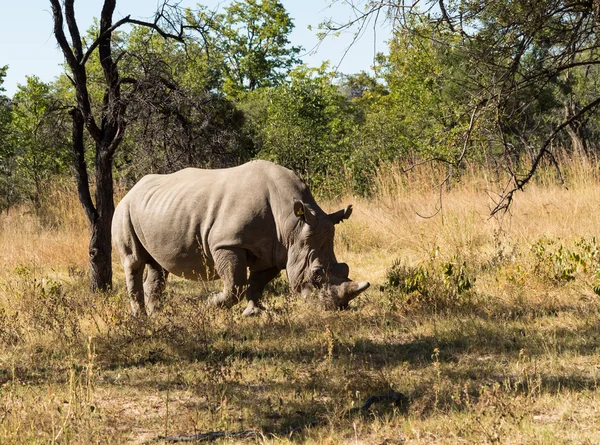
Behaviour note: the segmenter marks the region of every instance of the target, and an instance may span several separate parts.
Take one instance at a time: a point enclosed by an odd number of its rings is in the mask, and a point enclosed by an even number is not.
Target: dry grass
[[[285,278],[278,279],[267,292],[266,311],[254,319],[241,318],[241,307],[226,311],[205,306],[205,293],[216,286],[171,279],[164,311],[142,323],[128,316],[121,266],[115,263],[115,293],[94,296],[88,292],[86,266],[87,232],[75,196],[68,187],[56,186],[42,214],[25,213],[22,209],[0,217],[0,443],[139,443],[165,435],[185,435],[200,432],[254,430],[258,434],[252,439],[220,439],[225,442],[398,444],[405,443],[597,443],[600,439],[600,395],[597,384],[600,371],[600,300],[593,289],[599,286],[600,250],[598,209],[600,181],[594,167],[580,162],[565,166],[569,189],[553,184],[551,171],[518,196],[511,213],[490,219],[491,193],[498,185],[480,171],[469,171],[443,195],[443,211],[432,219],[417,216],[434,213],[439,197],[433,188],[439,172],[425,169],[404,177],[392,166],[380,172],[378,195],[369,201],[353,198],[323,204],[329,211],[353,202],[354,216],[338,228],[336,244],[338,259],[349,262],[353,278],[372,281],[372,288],[343,312],[326,312],[288,294]],[[371,395],[400,391],[408,398],[400,405],[376,403],[366,412],[356,409]]]

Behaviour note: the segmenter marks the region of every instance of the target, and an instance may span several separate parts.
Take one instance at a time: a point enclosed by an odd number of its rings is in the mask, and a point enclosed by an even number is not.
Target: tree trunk
[[[111,227],[114,211],[112,165],[112,158],[107,156],[102,156],[106,151],[106,147],[99,147],[97,151],[100,154],[96,162],[96,217],[91,226],[91,232],[89,248],[90,273],[91,277],[91,287],[92,291],[106,291],[112,288],[112,258]]]
[[[89,256],[92,291],[106,291],[112,287],[112,270],[111,225],[114,212],[112,164],[115,151],[122,140],[126,124],[123,118],[127,102],[121,99],[121,82],[117,66],[119,58],[113,60],[111,43],[112,34],[118,27],[127,23],[134,23],[157,30],[164,37],[183,41],[183,24],[178,35],[163,32],[158,26],[158,15],[154,23],[133,20],[128,16],[113,24],[112,18],[116,5],[116,0],[104,0],[100,20],[100,30],[98,38],[89,45],[84,45],[75,17],[74,0],[50,0],[54,21],[54,34],[72,74],[71,80],[75,88],[77,105],[71,112],[73,122],[72,139],[73,163],[79,198],[90,226]],[[86,62],[96,47],[98,50],[106,84],[106,88],[101,113],[101,124],[99,127],[93,115],[87,81]],[[95,174],[96,190],[94,203],[90,190],[90,185],[85,158],[84,129],[86,129],[96,145]],[[63,28],[65,19],[68,26],[71,42],[67,40]],[[64,18],[62,6],[61,2],[64,6]]]
[[[96,173],[96,205],[92,200],[90,192],[87,168],[84,155],[84,121],[81,111],[75,107],[71,112],[73,123],[72,142],[73,162],[79,198],[87,217],[90,228],[89,259],[92,291],[106,291],[112,287],[112,261],[111,238],[111,224],[114,211],[112,167],[112,156],[108,155],[108,147],[97,146]]]

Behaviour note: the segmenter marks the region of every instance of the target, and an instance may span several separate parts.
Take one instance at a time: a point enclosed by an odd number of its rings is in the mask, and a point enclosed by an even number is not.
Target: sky
[[[0,29],[0,66],[9,65],[8,71],[2,86],[5,90],[4,94],[10,97],[15,93],[18,84],[25,84],[27,76],[35,75],[45,82],[52,82],[62,71],[63,57],[52,33],[53,22],[49,0],[24,0],[8,1],[4,0],[2,5],[3,13],[2,25]],[[386,41],[389,35],[389,28],[380,23],[376,28],[369,26],[356,43],[352,45],[353,32],[346,32],[337,37],[330,37],[318,45],[316,30],[318,24],[329,17],[338,22],[353,18],[354,14],[350,7],[341,0],[330,6],[330,0],[280,0],[294,21],[295,27],[290,37],[291,45],[304,47],[301,58],[308,66],[320,66],[323,61],[328,61],[342,73],[351,74],[370,70],[376,52],[387,52]],[[147,19],[151,18],[157,6],[157,0],[118,0],[113,18],[113,22],[131,13],[132,18]],[[94,17],[99,17],[103,0],[75,0],[75,13],[81,34],[92,24]],[[180,6],[194,8],[200,3],[213,9],[219,5],[225,6],[231,0],[180,0]],[[312,24],[313,30],[307,29]],[[349,46],[348,52],[343,56]]]

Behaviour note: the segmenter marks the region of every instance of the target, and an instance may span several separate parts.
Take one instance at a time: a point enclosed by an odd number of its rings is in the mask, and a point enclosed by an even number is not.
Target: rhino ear
[[[333,224],[337,224],[342,221],[349,218],[352,213],[352,205],[350,205],[343,209],[338,211],[334,213],[328,215]]]
[[[301,219],[310,225],[316,224],[316,216],[312,210],[306,205],[302,201],[296,200],[294,202],[294,213],[297,217]]]

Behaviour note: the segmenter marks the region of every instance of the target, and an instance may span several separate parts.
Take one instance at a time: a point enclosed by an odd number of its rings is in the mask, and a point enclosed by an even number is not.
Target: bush
[[[431,259],[427,262],[414,266],[408,266],[398,259],[394,261],[386,274],[386,289],[401,299],[403,304],[424,309],[443,310],[457,308],[471,303],[473,295],[473,285],[476,279],[466,263],[455,257],[451,262],[438,263]]]

